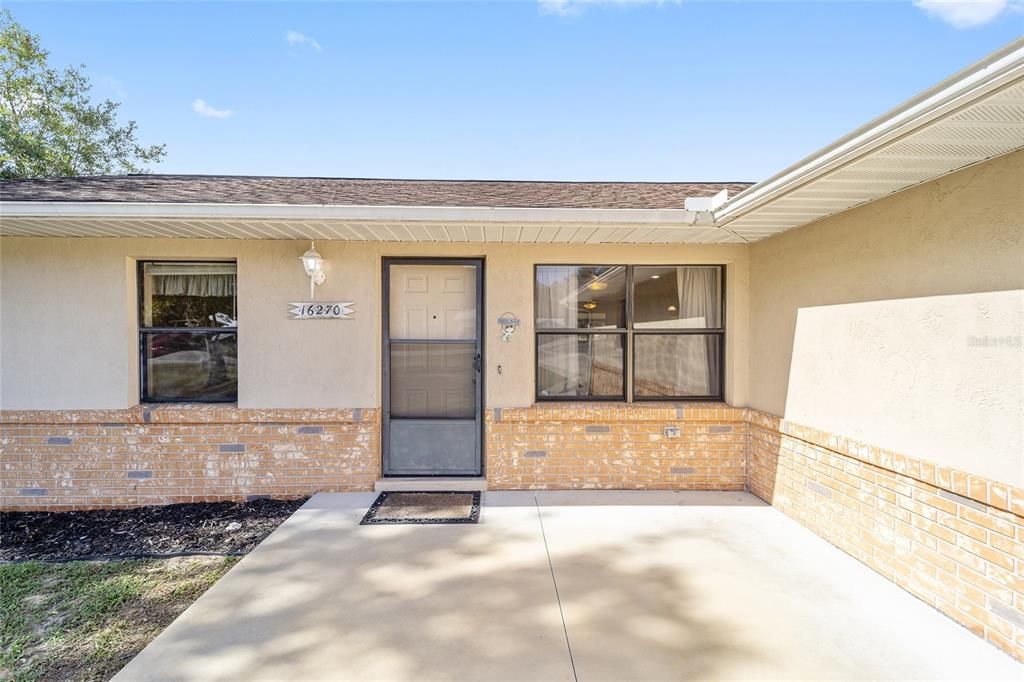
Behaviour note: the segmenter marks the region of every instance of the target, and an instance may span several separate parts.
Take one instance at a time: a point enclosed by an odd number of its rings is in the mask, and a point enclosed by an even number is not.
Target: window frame
[[[663,264],[658,263],[646,264],[560,263],[535,263],[533,274],[534,294],[533,299],[535,384],[534,389],[534,402],[623,402],[627,403],[676,402],[721,402],[725,400],[727,291],[725,264],[705,263]],[[536,325],[538,305],[538,272],[540,267],[624,267],[626,278],[625,325],[622,329],[606,330],[576,329],[539,329]],[[540,379],[539,344],[541,335],[580,334],[623,334],[623,396],[541,396],[539,392]],[[674,268],[693,267],[718,268],[720,278],[720,316],[721,326],[714,328],[654,328],[646,327],[638,329],[634,327],[635,278],[634,274],[635,268]],[[694,396],[636,396],[636,357],[634,340],[636,336],[661,336],[666,335],[717,336],[719,353],[718,394]]]
[[[156,399],[149,397],[149,376],[145,340],[147,335],[158,334],[191,334],[195,336],[211,336],[225,333],[226,327],[187,327],[145,326],[145,299],[144,292],[145,280],[144,269],[147,264],[230,264],[235,266],[236,285],[235,306],[237,310],[237,260],[144,259],[136,262],[137,323],[139,366],[139,404],[237,404],[237,377],[236,381],[236,395],[234,399],[224,398],[180,398]],[[233,328],[237,345],[238,326]]]

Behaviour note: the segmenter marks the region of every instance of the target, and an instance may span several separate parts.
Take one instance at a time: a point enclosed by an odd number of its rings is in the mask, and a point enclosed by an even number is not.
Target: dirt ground
[[[244,554],[251,550],[304,503],[306,499],[290,500],[262,499],[244,503],[233,502],[181,504],[120,509],[60,512],[0,512],[0,561],[37,559],[47,561],[117,557],[140,558],[144,555],[201,552],[224,554]]]

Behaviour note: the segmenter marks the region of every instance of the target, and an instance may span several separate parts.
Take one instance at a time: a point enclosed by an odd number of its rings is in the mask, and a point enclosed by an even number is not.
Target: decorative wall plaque
[[[510,342],[514,334],[520,325],[521,321],[511,313],[505,313],[496,320],[502,328],[502,333],[501,340],[504,342]]]
[[[354,302],[290,302],[291,309],[289,311],[291,319],[352,319]]]

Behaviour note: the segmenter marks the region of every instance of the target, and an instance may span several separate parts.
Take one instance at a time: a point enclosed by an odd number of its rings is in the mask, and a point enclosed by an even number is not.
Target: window
[[[724,349],[724,268],[720,266],[537,266],[535,273],[536,357],[536,391],[538,400],[627,400],[627,393],[632,400],[721,399]]]
[[[141,399],[145,402],[233,402],[237,400],[237,271],[235,262],[140,262],[139,267],[139,296],[141,387]]]
[[[626,282],[626,268],[622,266],[538,266],[536,270],[535,308],[536,316],[537,396],[541,399],[592,399],[625,400]]]

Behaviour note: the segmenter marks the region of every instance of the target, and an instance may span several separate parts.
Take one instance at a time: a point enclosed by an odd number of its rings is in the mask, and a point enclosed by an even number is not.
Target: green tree
[[[47,64],[48,52],[42,49],[39,39],[16,22],[8,10],[0,10],[0,178],[6,179],[143,172],[145,163],[159,162],[165,154],[165,145],[142,146],[136,139],[137,126],[133,120],[119,126],[116,115],[119,103],[107,100],[94,104],[90,101],[91,84],[81,70],[69,67],[60,72]]]

